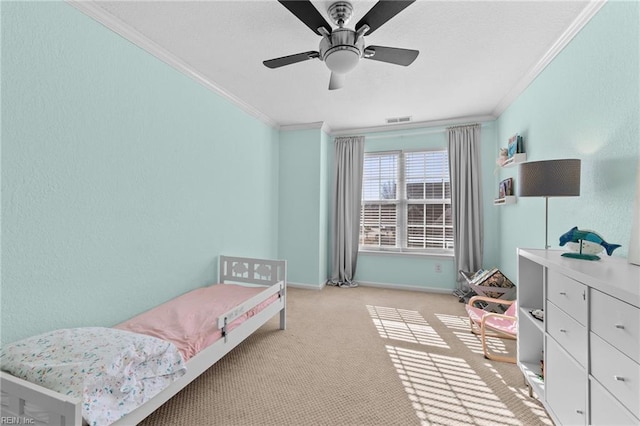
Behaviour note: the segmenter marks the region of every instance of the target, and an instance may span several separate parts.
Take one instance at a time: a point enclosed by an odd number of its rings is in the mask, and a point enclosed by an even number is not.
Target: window
[[[453,248],[453,228],[450,205],[451,199],[447,151],[402,151],[367,153],[364,160],[360,232],[360,248],[367,250],[411,251],[428,252],[450,252]]]

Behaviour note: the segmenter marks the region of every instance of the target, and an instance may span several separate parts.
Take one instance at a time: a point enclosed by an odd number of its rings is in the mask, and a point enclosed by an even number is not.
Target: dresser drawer
[[[548,269],[547,272],[547,299],[553,303],[576,320],[583,325],[587,325],[586,286],[583,284],[553,270]]]
[[[631,415],[614,397],[595,380],[591,378],[590,383],[590,424],[596,426],[624,426],[640,424],[640,420]]]
[[[595,290],[592,290],[590,295],[591,315],[591,330],[603,339],[640,364],[640,309],[620,300]]]
[[[587,365],[587,329],[549,301],[545,315],[545,319],[548,333],[574,358],[585,368]]]
[[[553,338],[546,336],[545,365],[545,399],[549,407],[561,425],[586,425],[586,404],[587,378],[585,370],[578,365],[571,357],[564,352]]]
[[[592,332],[590,335],[591,339],[591,374],[619,401],[633,414],[637,417],[640,417],[640,364],[638,364]]]

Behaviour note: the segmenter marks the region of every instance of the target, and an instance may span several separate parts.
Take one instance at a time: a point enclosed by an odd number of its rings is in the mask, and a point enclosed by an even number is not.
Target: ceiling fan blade
[[[356,31],[359,31],[361,27],[365,24],[369,26],[369,30],[364,35],[369,35],[415,1],[415,0],[402,1],[390,0],[381,0],[376,3],[356,25]]]
[[[273,69],[292,64],[300,62],[319,57],[319,53],[316,51],[310,51],[282,57],[263,61],[263,64],[269,68]]]
[[[332,30],[331,27],[311,2],[307,0],[292,0],[294,1],[279,0],[280,3],[292,13],[301,21],[317,34],[322,35],[318,30],[319,27],[324,27],[330,34]]]
[[[329,86],[329,90],[334,90],[342,88],[344,86],[345,78],[345,74],[340,74],[333,72],[331,74]]]
[[[364,58],[384,62],[400,65],[407,66],[414,62],[420,52],[416,50],[371,45],[373,46],[367,46],[365,50]]]

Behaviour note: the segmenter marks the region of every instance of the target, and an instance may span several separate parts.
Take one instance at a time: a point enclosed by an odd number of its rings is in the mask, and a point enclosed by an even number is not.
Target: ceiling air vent
[[[401,117],[387,118],[386,121],[387,124],[406,123],[411,121],[411,116],[403,116],[405,117]]]

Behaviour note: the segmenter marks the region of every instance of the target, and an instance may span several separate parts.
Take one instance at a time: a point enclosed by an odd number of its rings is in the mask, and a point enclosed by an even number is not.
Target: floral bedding
[[[58,330],[32,337],[7,345],[0,349],[0,368],[15,376],[82,401],[82,416],[88,424],[98,426],[111,424],[150,399],[186,372],[184,360],[174,344],[154,337],[111,328],[86,327]]]

